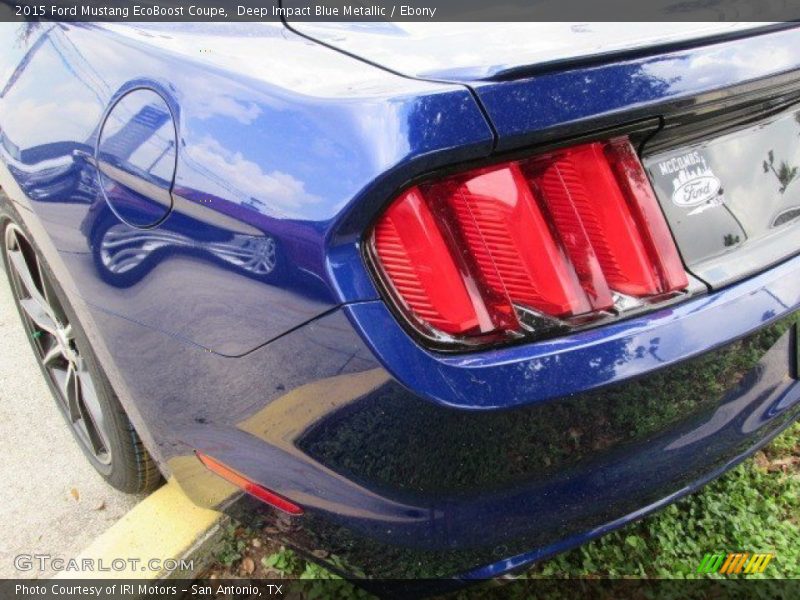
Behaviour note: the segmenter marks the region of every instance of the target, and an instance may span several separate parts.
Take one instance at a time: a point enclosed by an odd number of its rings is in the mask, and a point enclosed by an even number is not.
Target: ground
[[[85,459],[58,410],[38,368],[16,311],[4,271],[0,268],[0,457],[0,476],[5,483],[0,489],[0,521],[3,525],[0,553],[0,578],[50,576],[53,572],[19,572],[14,565],[14,556],[21,554],[45,554],[66,559],[73,557],[137,503],[142,498],[118,492],[106,484]]]

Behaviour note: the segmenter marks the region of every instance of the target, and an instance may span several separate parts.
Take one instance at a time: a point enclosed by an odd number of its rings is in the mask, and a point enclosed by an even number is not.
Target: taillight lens
[[[383,283],[406,319],[425,337],[444,342],[475,344],[571,329],[664,301],[686,290],[689,282],[664,218],[635,151],[627,137],[584,144],[527,159],[498,164],[414,186],[401,194],[380,217],[371,235],[369,251]]]

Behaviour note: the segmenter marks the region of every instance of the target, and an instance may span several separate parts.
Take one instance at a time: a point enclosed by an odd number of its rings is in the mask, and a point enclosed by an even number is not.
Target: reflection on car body
[[[146,270],[145,261],[156,259],[152,255],[160,251],[194,250],[200,253],[208,253],[241,269],[246,273],[258,276],[270,275],[276,268],[278,259],[275,240],[267,236],[259,237],[234,234],[229,242],[209,242],[194,240],[189,236],[162,228],[154,230],[134,228],[124,223],[116,223],[103,230],[96,250],[99,254],[99,267],[107,271],[106,279],[121,281],[124,275],[126,283],[130,284],[142,276]]]
[[[0,77],[0,225],[22,319],[42,366],[56,359],[59,370],[97,384],[97,403],[71,383],[63,398],[72,427],[91,418],[86,402],[128,420],[107,430],[89,459],[111,483],[129,491],[151,490],[158,473],[175,478],[194,502],[269,526],[276,537],[352,577],[476,579],[501,575],[612,530],[689,493],[748,456],[800,416],[800,259],[797,166],[800,162],[800,27],[693,23],[475,24],[419,29],[391,22],[365,26],[298,23],[302,36],[282,23],[44,23],[0,26]],[[257,500],[229,482],[233,480],[264,492]],[[596,51],[602,39],[624,55]],[[482,52],[464,52],[481,35]],[[144,461],[114,462],[126,453]]]

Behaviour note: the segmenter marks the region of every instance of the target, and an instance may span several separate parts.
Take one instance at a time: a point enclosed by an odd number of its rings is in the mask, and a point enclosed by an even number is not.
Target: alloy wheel
[[[31,337],[37,358],[51,381],[59,406],[73,429],[79,441],[94,459],[102,465],[111,465],[111,450],[105,420],[93,378],[75,343],[75,331],[32,245],[20,228],[10,222],[6,227],[4,237],[5,251],[12,290],[22,310],[26,333]]]

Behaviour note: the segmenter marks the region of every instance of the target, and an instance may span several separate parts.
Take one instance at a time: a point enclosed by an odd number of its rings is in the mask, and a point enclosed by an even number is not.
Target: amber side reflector
[[[199,460],[210,470],[246,492],[256,498],[282,511],[294,516],[298,516],[303,514],[303,509],[299,506],[245,477],[229,467],[213,458],[198,451],[196,453]]]

